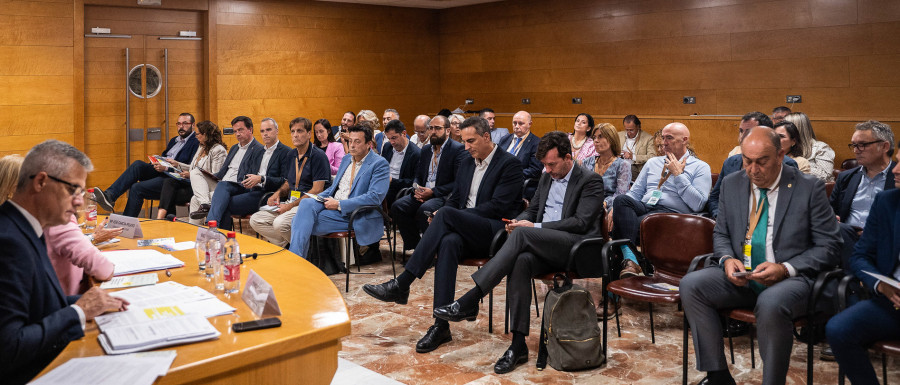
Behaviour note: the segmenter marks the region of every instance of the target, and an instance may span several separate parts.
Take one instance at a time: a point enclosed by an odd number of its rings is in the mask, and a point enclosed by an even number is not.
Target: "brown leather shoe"
[[[605,319],[609,320],[614,318],[619,311],[618,301],[613,300],[609,298],[607,307],[607,311],[604,315],[602,303],[596,308],[596,312],[598,321]]]
[[[635,276],[639,276],[643,274],[641,267],[633,261],[626,259],[623,263],[623,267],[620,273],[619,277],[620,279]]]

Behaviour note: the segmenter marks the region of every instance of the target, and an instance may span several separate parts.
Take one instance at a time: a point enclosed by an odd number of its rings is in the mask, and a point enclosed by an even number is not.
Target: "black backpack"
[[[548,292],[544,304],[539,350],[536,365],[538,370],[543,370],[548,362],[554,369],[562,371],[571,371],[589,369],[601,366],[606,360],[602,352],[602,337],[591,294],[581,286],[573,284],[571,280],[562,274],[557,274],[553,280],[554,287]],[[558,284],[557,278],[563,278],[563,285]]]

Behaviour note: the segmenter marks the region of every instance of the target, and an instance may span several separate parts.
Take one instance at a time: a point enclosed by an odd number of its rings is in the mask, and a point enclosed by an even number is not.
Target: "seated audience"
[[[292,142],[295,151],[290,152],[289,160],[291,164],[285,179],[281,186],[267,200],[267,206],[277,207],[277,211],[260,210],[252,215],[250,219],[250,226],[268,241],[278,246],[283,247],[290,242],[291,224],[301,200],[307,197],[302,193],[317,194],[323,191],[331,178],[327,155],[317,147],[310,143],[311,122],[303,117],[297,117],[289,123]]]
[[[380,154],[382,148],[384,136],[381,130],[379,130],[380,122],[376,114],[370,110],[362,110],[357,114],[355,124],[368,124],[373,132],[373,140],[371,144],[374,151],[378,154]],[[345,153],[349,153],[348,144],[345,147]]]
[[[458,143],[462,143],[459,126],[466,118],[459,114],[453,114],[450,118],[450,124],[449,137]]]
[[[389,108],[384,111],[382,119],[382,125],[386,128],[388,123],[393,120],[399,120],[400,118],[399,112],[397,110],[392,108]],[[406,134],[404,131],[404,135]]]
[[[494,257],[472,275],[475,286],[454,302],[434,309],[434,316],[439,319],[454,322],[476,319],[479,311],[479,300],[507,277],[507,292],[513,336],[511,345],[493,367],[496,374],[508,373],[527,360],[529,352],[524,339],[529,333],[531,321],[530,309],[532,289],[531,280],[534,275],[566,270],[569,254],[560,250],[570,250],[575,243],[586,235],[599,235],[601,231],[599,218],[603,216],[603,181],[599,175],[574,165],[569,139],[561,131],[547,133],[541,140],[536,155],[542,162],[546,171],[542,176],[532,204],[505,227],[510,236]]]
[[[492,142],[489,125],[485,119],[478,117],[470,117],[461,124],[461,132],[466,148],[472,157],[464,157],[460,163],[453,190],[444,207],[438,210],[402,273],[395,278],[378,285],[367,284],[362,287],[366,293],[381,301],[407,304],[409,289],[416,278],[420,279],[435,262],[433,307],[435,308],[452,303],[458,265],[463,258],[487,257],[494,234],[505,227],[501,219],[515,217],[521,209],[521,194],[523,182],[521,162]],[[430,352],[452,339],[448,321],[438,318],[416,345],[416,351],[420,353]]]
[[[218,172],[224,163],[227,152],[222,138],[222,134],[217,125],[209,121],[203,121],[197,124],[195,135],[201,145],[190,163],[182,163],[172,159],[166,160],[175,166],[183,179],[167,178],[163,183],[160,196],[157,219],[165,219],[168,213],[174,213],[176,206],[191,202],[194,209],[198,208],[201,204],[209,204],[211,192],[215,190],[215,181],[203,174],[200,169],[213,173]]]
[[[339,126],[333,126],[332,131],[335,141],[343,143],[347,136],[349,128],[355,123],[356,115],[351,111],[346,111],[342,116]]]
[[[586,113],[582,113],[576,116],[574,126],[573,132],[569,134],[573,156],[575,161],[580,161],[596,155],[592,140],[594,128],[594,120],[592,116]]]
[[[831,147],[824,142],[817,140],[808,116],[801,112],[794,112],[785,116],[785,120],[791,122],[798,128],[803,146],[803,157],[809,161],[811,170],[810,174],[815,176],[825,182],[830,182],[834,180],[833,174],[835,153]]]
[[[419,163],[420,148],[415,145],[410,145],[411,143],[406,136],[406,129],[403,123],[399,120],[391,120],[385,126],[384,134],[390,143],[385,143],[381,151],[381,155],[388,161],[390,168],[390,185],[385,199],[389,208],[394,203],[397,193],[402,189],[412,186],[413,180],[415,178],[416,168]]]
[[[493,109],[489,108],[484,108],[479,112],[479,116],[487,121],[489,124],[492,141],[496,144],[499,144],[501,140],[505,137],[509,135],[509,130],[506,128],[499,128],[495,127],[496,114]]]
[[[774,127],[771,119],[763,113],[756,111],[747,113],[743,116],[739,125],[739,137],[738,135],[739,144],[736,146],[728,153],[728,158],[741,153],[741,148],[740,143],[742,139],[747,131],[756,126],[763,126],[771,128]]]
[[[771,116],[772,123],[777,125],[783,121],[785,116],[791,113],[791,109],[785,106],[774,107]]]
[[[430,119],[427,115],[418,115],[414,120],[414,135],[410,138],[410,142],[414,144],[420,149],[428,143],[428,138],[427,134],[428,126]]]
[[[12,154],[1,157],[0,160],[0,206],[13,196],[18,181],[19,171],[24,158],[17,154]]]
[[[775,123],[775,131],[781,139],[782,147],[788,151],[786,156],[795,161],[799,170],[804,173],[809,174],[811,170],[809,161],[802,156],[803,145],[801,141],[802,139],[797,128],[793,123],[782,120],[780,123]]]
[[[889,125],[876,121],[868,121],[857,124],[849,145],[856,157],[859,166],[839,173],[830,197],[830,202],[839,222],[839,227],[843,242],[841,258],[843,269],[850,269],[849,259],[859,238],[865,227],[875,196],[881,191],[893,189],[895,185],[893,170],[897,163],[891,161],[894,145],[894,136]]]
[[[588,170],[600,175],[603,181],[604,193],[603,207],[605,211],[612,206],[614,198],[629,191],[631,183],[631,165],[629,161],[617,156],[620,152],[619,136],[614,126],[608,123],[602,123],[594,129],[592,143],[595,149],[595,155],[577,163]]]
[[[518,111],[513,118],[513,134],[505,136],[498,144],[500,148],[510,154],[514,155],[520,161],[522,168],[524,177],[528,182],[523,191],[523,196],[526,200],[530,200],[533,195],[542,172],[541,163],[534,157],[540,138],[531,132],[532,120],[531,114],[525,111]]]
[[[763,361],[763,384],[785,384],[793,345],[793,320],[806,314],[812,285],[818,274],[837,266],[840,244],[837,223],[827,201],[823,182],[792,167],[784,167],[782,160],[785,152],[775,131],[767,128],[753,128],[741,143],[745,171],[726,176],[721,188],[720,212],[713,233],[714,257],[719,258],[719,266],[689,272],[680,282],[681,301],[692,333],[698,370],[708,372],[702,384],[736,384],[729,371],[724,352],[721,309],[753,308],[757,323],[760,355]],[[746,276],[734,276],[744,272],[751,272]]]
[[[164,173],[169,170],[160,164],[153,164],[142,161],[134,161],[116,180],[106,191],[94,186],[93,198],[99,206],[108,212],[113,213],[116,200],[127,191],[129,192],[123,215],[135,217],[140,213],[144,199],[159,199],[163,182],[170,177]],[[199,146],[199,142],[194,134],[194,116],[188,113],[181,113],[177,121],[178,135],[170,140],[160,156],[173,159],[187,164],[192,159]]]
[[[341,143],[336,141],[333,136],[328,134],[331,130],[330,122],[326,119],[318,119],[314,125],[314,145],[325,153],[329,161],[330,168],[330,172],[332,176],[336,174],[342,159],[345,154]]]
[[[632,173],[632,181],[636,180],[644,164],[651,158],[656,156],[653,150],[654,142],[649,134],[641,130],[641,121],[636,115],[627,115],[623,120],[624,131],[618,133],[619,141],[622,145],[621,157],[631,161]]]
[[[665,155],[665,152],[662,137],[662,130],[660,129],[655,132],[653,136],[653,141],[655,148],[655,156],[661,156]]]
[[[415,249],[419,242],[421,233],[425,231],[428,226],[428,216],[443,206],[448,196],[452,191],[460,160],[465,146],[447,137],[450,130],[447,118],[439,115],[434,117],[429,124],[428,135],[430,142],[423,147],[419,159],[419,163],[416,168],[415,181],[418,186],[411,195],[403,196],[392,205],[390,211],[391,217],[396,224],[402,238],[404,251]]]
[[[371,149],[373,138],[371,127],[367,124],[357,124],[349,129],[348,144],[351,150],[344,158],[332,185],[319,195],[325,202],[312,199],[302,199],[291,224],[290,251],[304,258],[308,257],[308,248],[310,236],[347,231],[351,213],[361,206],[380,205],[386,196],[389,185],[389,163]],[[355,219],[353,228],[357,242],[361,245],[370,245],[379,241],[384,231],[384,224],[381,214],[371,209]]]

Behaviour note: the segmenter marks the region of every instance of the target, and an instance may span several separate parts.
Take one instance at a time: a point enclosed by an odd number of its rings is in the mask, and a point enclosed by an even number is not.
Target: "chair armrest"
[[[407,187],[399,190],[395,197],[395,201],[407,195],[411,195],[414,190],[415,189],[412,187]]]
[[[691,272],[694,271],[711,266],[714,263],[718,264],[719,260],[718,258],[715,258],[713,252],[708,254],[700,255],[695,257],[690,264],[687,272]]]
[[[862,300],[870,298],[870,293],[862,286],[862,282],[853,274],[848,273],[839,281],[837,292],[837,307],[836,311],[841,311],[846,308],[849,296],[854,293],[858,294]]]
[[[605,238],[601,237],[585,237],[575,243],[571,248],[566,266],[566,271],[575,272],[582,278],[590,278],[605,277],[603,272],[607,271],[604,264],[603,247],[606,242]],[[601,258],[596,258],[597,255],[596,250],[600,250],[600,254]],[[597,266],[598,262],[600,266]]]
[[[390,220],[389,218],[380,205],[365,205],[359,207],[352,212],[348,224],[348,233],[352,231],[353,223],[357,216],[371,210],[374,210],[380,213],[386,226],[389,226]]]
[[[275,193],[273,192],[268,192],[264,194],[260,199],[257,206],[260,207],[267,205],[267,202],[270,196],[271,196]]]
[[[489,258],[493,258],[496,253],[504,244],[508,237],[508,233],[506,232],[505,228],[502,228],[496,232],[492,240],[489,252]]]
[[[847,274],[844,270],[837,268],[831,271],[821,272],[817,277],[816,281],[814,282],[807,311],[807,314],[811,316],[815,315],[818,302],[824,292],[827,285],[830,281],[839,281]]]
[[[620,262],[623,258],[617,251],[622,246],[628,246],[636,256],[639,256],[639,261],[643,258],[632,241],[627,239],[620,239],[618,240],[612,240],[606,243],[602,250],[602,258],[603,276],[608,278],[612,276],[612,272],[613,266],[620,266],[621,262],[616,265],[612,263],[614,257],[617,262]]]

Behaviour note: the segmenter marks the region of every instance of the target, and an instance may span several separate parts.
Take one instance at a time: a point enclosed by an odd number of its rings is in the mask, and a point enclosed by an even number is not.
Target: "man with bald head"
[[[743,170],[730,175],[722,182],[719,212],[713,235],[714,255],[717,265],[687,274],[680,283],[680,292],[685,314],[692,330],[698,370],[709,372],[701,384],[735,384],[729,372],[723,349],[723,333],[719,313],[720,309],[753,308],[759,328],[759,348],[763,363],[763,385],[785,384],[793,342],[793,320],[806,314],[811,288],[818,273],[832,269],[839,263],[840,238],[837,223],[826,196],[823,182],[792,167],[784,167],[782,160],[786,150],[781,148],[779,136],[771,129],[756,126],[742,140]]]
[[[639,225],[642,219],[649,214],[665,212],[684,213],[696,213],[703,210],[707,201],[711,185],[711,175],[709,165],[696,157],[688,147],[690,136],[689,130],[683,123],[670,123],[662,129],[662,138],[665,155],[652,158],[646,162],[630,191],[625,194],[617,196],[613,203],[613,209],[607,218],[613,222],[612,239],[630,239],[637,245],[639,238]],[[623,246],[622,251],[625,258],[621,277],[643,274],[630,248]]]
[[[523,194],[524,198],[530,200],[534,193],[542,173],[542,164],[534,156],[541,138],[531,133],[532,119],[531,114],[525,111],[518,111],[513,118],[513,133],[502,138],[498,144],[500,148],[517,157],[522,164],[523,174],[524,178],[529,181],[525,187]]]
[[[415,118],[414,123],[414,135],[410,138],[410,142],[417,146],[420,149],[429,142],[427,131],[430,119],[427,115],[420,115]]]

